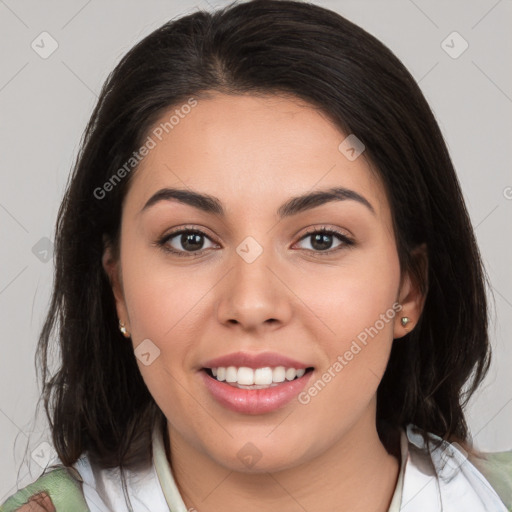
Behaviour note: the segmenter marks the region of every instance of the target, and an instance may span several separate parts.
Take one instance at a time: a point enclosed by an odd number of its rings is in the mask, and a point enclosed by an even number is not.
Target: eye
[[[323,228],[308,231],[300,240],[310,240],[310,247],[305,249],[311,251],[324,255],[321,253],[331,254],[345,247],[354,245],[354,241],[344,234],[335,230],[322,227]],[[332,238],[336,238],[339,240],[339,244],[333,249],[332,248],[334,242]]]
[[[172,232],[164,236],[154,244],[166,252],[185,257],[195,257],[199,256],[208,249],[219,247],[202,231],[197,229],[187,228],[182,229]],[[324,227],[308,231],[300,240],[310,240],[310,247],[305,249],[320,255],[327,255],[337,251],[345,247],[355,245],[354,241],[344,234],[336,230]],[[333,248],[333,238],[338,239],[339,243]],[[211,245],[205,248],[205,241],[209,241]]]
[[[204,251],[215,246],[215,245],[205,233],[197,229],[182,229],[166,235],[155,243],[166,252],[170,252],[179,256],[199,256]],[[211,241],[212,246],[204,248],[205,240]]]

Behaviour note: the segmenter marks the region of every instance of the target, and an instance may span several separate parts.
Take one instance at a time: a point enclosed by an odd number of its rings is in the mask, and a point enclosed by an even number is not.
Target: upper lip
[[[266,367],[273,367],[282,366],[287,368],[304,369],[308,368],[312,366],[293,359],[289,357],[273,352],[250,353],[246,352],[237,352],[214,358],[203,363],[203,368],[213,368],[234,366],[235,367],[246,367],[254,369]]]

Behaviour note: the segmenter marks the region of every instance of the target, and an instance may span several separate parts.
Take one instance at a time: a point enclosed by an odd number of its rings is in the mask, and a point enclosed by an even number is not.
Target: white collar
[[[469,460],[464,449],[457,444],[444,441],[438,448],[427,451],[426,445],[416,426],[409,424],[407,428],[408,452],[404,475],[404,482],[400,510],[404,512],[459,512],[463,510],[467,512],[507,512],[507,509],[496,492],[485,478]],[[442,441],[440,437],[430,433],[429,436],[434,440]]]
[[[164,495],[170,511],[175,512],[189,512],[183,501],[172,473],[170,465],[167,458],[163,440],[163,435],[167,435],[165,428],[163,433],[159,427],[159,422],[155,422],[152,435],[153,439],[153,459],[156,472]]]

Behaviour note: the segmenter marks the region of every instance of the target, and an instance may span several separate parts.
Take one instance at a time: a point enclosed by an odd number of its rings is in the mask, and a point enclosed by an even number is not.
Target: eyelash
[[[172,232],[164,236],[155,242],[155,245],[162,249],[164,252],[173,254],[182,257],[200,257],[207,249],[205,249],[193,252],[187,251],[179,251],[169,247],[167,244],[168,241],[177,236],[183,234],[198,234],[210,239],[210,237],[200,230],[192,228],[182,228],[182,229]],[[322,256],[329,255],[341,249],[355,245],[354,239],[353,240],[337,230],[325,227],[321,227],[306,232],[299,240],[300,241],[314,234],[320,234],[335,235],[342,243],[341,245],[335,248],[324,251],[316,251],[308,249],[302,249]]]

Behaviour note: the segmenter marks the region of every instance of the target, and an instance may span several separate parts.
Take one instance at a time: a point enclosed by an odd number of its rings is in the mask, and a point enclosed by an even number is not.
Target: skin
[[[201,100],[145,158],[135,173],[123,205],[120,259],[115,261],[107,244],[102,263],[110,278],[120,320],[126,324],[134,348],[148,338],[161,352],[148,367],[137,359],[145,384],[167,418],[171,451],[168,458],[186,506],[202,511],[335,511],[387,511],[397,482],[400,462],[386,451],[376,431],[376,391],[385,370],[394,338],[400,338],[413,328],[420,315],[424,299],[414,281],[400,269],[389,204],[382,184],[363,156],[351,162],[337,148],[346,136],[323,113],[298,99],[277,96],[227,95],[217,93]],[[275,351],[315,366],[312,384],[349,349],[353,340],[398,301],[403,308],[306,406],[295,400],[275,412],[251,416],[227,410],[212,398],[198,374],[204,360],[238,351]],[[330,202],[279,221],[276,212],[279,206],[292,196],[339,185],[355,191],[369,200],[376,213],[354,200]],[[185,188],[219,197],[226,211],[225,219],[174,201],[162,201],[141,213],[144,203],[164,186]],[[198,228],[206,234],[200,256],[180,257],[164,251],[154,243],[174,228]],[[356,243],[348,247],[333,236],[330,256],[315,248],[313,237],[304,235],[307,229],[324,227],[340,231]],[[248,235],[256,239],[264,252],[249,265],[235,250]],[[236,455],[250,441],[262,456],[253,467],[246,467]],[[188,255],[179,235],[166,243]],[[412,320],[405,329],[400,323],[402,315]]]
[[[17,510],[20,512],[57,512],[50,497],[45,493],[40,493],[31,497],[29,501],[24,505]]]

